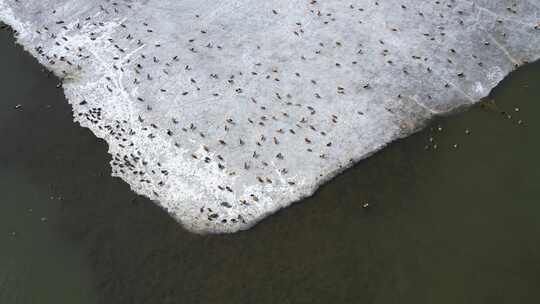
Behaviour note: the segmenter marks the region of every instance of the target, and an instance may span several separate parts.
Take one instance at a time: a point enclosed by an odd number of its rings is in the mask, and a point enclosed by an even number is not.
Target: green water
[[[151,202],[131,192],[126,184],[110,176],[105,144],[72,122],[71,111],[54,79],[41,72],[38,64],[13,44],[9,33],[2,31],[0,35],[0,88],[1,92],[0,115],[0,303],[130,303],[415,303],[491,303],[540,303],[540,137],[540,103],[540,63],[526,66],[506,79],[491,96],[495,103],[436,121],[426,130],[392,145],[354,167],[321,188],[315,196],[294,205],[265,220],[250,231],[224,236],[201,236],[188,233]]]

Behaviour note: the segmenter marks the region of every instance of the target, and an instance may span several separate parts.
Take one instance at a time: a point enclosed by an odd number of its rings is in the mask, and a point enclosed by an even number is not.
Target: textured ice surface
[[[267,0],[263,1],[171,0],[118,0],[114,1],[64,0],[0,0],[0,18],[18,31],[18,41],[44,65],[62,78],[66,96],[73,107],[75,120],[108,142],[113,174],[125,180],[133,190],[154,200],[188,229],[198,232],[232,232],[247,228],[273,212],[313,193],[320,184],[394,140],[412,133],[430,118],[471,104],[486,96],[501,79],[520,64],[538,59],[540,52],[540,0],[378,0]]]

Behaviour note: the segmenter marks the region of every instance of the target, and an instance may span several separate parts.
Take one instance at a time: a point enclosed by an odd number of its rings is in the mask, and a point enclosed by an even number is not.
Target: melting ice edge
[[[426,1],[415,0],[363,1],[271,1],[149,0],[86,1],[82,0],[30,1],[0,0],[0,19],[16,30],[17,41],[43,65],[62,79],[65,96],[73,108],[74,120],[108,143],[113,175],[122,178],[137,193],[149,197],[191,231],[199,233],[228,233],[246,229],[276,211],[312,194],[321,184],[394,140],[412,134],[432,118],[469,106],[485,97],[510,71],[525,63],[537,60],[540,54],[540,3],[532,0],[468,1],[464,0]]]

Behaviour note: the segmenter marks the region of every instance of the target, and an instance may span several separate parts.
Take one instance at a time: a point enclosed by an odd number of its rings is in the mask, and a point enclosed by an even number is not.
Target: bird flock
[[[115,0],[88,1],[82,0],[0,0],[0,19],[15,29],[19,42],[62,81],[61,86],[73,108],[75,120],[108,142],[113,175],[124,179],[133,190],[154,200],[189,230],[201,233],[233,232],[245,229],[278,210],[313,193],[322,183],[398,138],[408,135],[422,127],[432,117],[460,109],[480,100],[513,69],[540,57],[540,4],[533,0],[494,1],[468,0],[361,0],[351,1],[329,0],[212,1],[208,0]]]

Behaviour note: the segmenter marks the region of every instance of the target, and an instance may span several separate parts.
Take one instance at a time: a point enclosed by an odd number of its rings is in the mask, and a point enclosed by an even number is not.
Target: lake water
[[[31,57],[14,44],[10,33],[4,29],[0,33],[0,194],[0,303],[130,303],[438,303],[540,303],[540,103],[540,63],[529,65],[512,74],[493,92],[488,101],[465,112],[435,121],[426,130],[395,143],[349,170],[321,188],[314,196],[277,213],[248,231],[232,235],[195,235],[187,232],[150,201],[131,192],[126,183],[111,177],[106,144],[72,122],[72,113],[55,78],[49,77]]]

